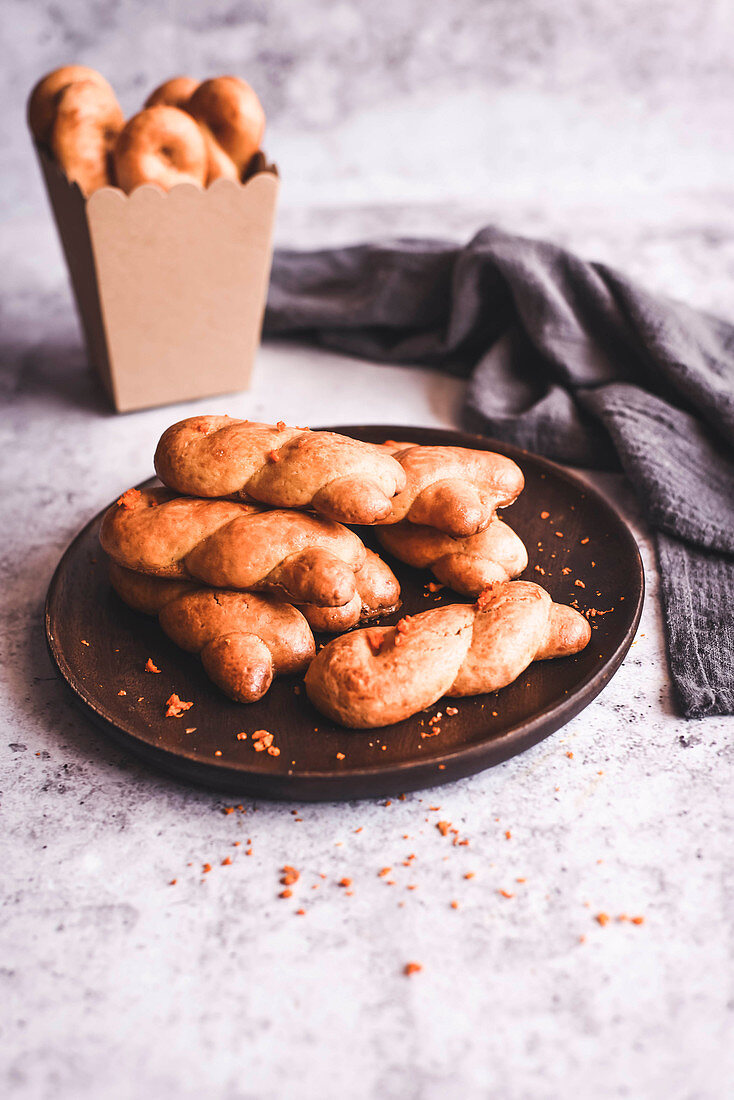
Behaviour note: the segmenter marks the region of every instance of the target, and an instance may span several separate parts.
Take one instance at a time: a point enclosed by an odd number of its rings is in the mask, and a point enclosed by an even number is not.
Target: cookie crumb
[[[252,734],[253,746],[256,752],[262,752],[271,747],[273,743],[274,738],[273,734],[266,730],[257,730]]]
[[[292,865],[285,865],[282,869],[283,875],[281,879],[281,884],[288,886],[292,885],[299,880],[300,874]]]
[[[116,502],[118,507],[122,507],[126,509],[132,509],[140,498],[142,496],[141,491],[135,488],[131,488],[121,495]]]
[[[172,693],[166,702],[165,718],[176,717],[180,717],[194,705],[193,702],[184,702],[176,693]]]

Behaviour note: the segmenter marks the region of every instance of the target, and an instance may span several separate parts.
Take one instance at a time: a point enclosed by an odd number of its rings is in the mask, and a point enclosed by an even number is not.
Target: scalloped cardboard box
[[[108,186],[85,198],[78,186],[70,181],[42,148],[36,147],[66,260],[90,360],[117,411],[123,412],[241,390],[249,387],[256,350],[259,345],[272,256],[272,241],[279,180],[276,170],[262,161],[261,169],[242,183],[221,179],[206,189],[183,183],[167,193],[146,184],[129,195]]]

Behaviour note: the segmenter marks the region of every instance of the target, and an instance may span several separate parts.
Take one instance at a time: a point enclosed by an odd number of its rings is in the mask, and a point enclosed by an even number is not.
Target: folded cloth
[[[683,713],[689,717],[734,713],[734,325],[642,289],[608,266],[584,261],[559,247],[485,228],[465,247],[438,241],[409,240],[312,252],[278,251],[275,256],[265,327],[266,334],[297,337],[346,353],[384,362],[430,365],[469,378],[465,417],[469,427],[572,465],[624,469],[656,534],[670,669]]]

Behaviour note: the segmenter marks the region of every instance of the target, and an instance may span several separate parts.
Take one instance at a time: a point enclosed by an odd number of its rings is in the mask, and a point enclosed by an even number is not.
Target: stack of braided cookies
[[[173,425],[160,437],[154,464],[163,487],[125,492],[104,516],[100,539],[111,560],[110,581],[121,598],[135,610],[158,616],[162,629],[178,646],[200,655],[208,675],[229,697],[244,703],[262,698],[277,674],[304,673],[308,697],[323,714],[352,729],[399,722],[443,697],[490,693],[510,683],[533,661],[577,653],[589,642],[590,625],[576,610],[555,603],[538,584],[514,580],[528,564],[524,543],[495,513],[515,500],[525,484],[521,470],[512,460],[492,452],[394,442],[378,446],[333,433],[212,416],[196,416]],[[394,626],[368,625],[400,608],[400,586],[389,565],[363,543],[354,526],[372,528],[383,549],[408,565],[430,569],[443,584],[477,601],[451,604],[402,619]],[[313,632],[338,635],[317,652]]]
[[[265,128],[265,115],[257,95],[245,81],[230,75],[198,82],[188,77],[171,78],[152,92],[142,110],[126,122],[112,87],[96,70],[73,64],[48,73],[33,89],[28,103],[28,123],[35,141],[54,158],[64,172],[87,196],[102,186],[118,186],[127,193],[148,182],[167,190],[179,183],[187,182],[205,186],[221,177],[241,181],[265,163],[260,150]]]

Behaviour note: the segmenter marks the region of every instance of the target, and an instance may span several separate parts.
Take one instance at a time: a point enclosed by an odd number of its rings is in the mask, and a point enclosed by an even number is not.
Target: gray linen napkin
[[[734,712],[734,325],[648,292],[604,264],[589,263],[552,244],[512,236],[490,227],[483,230],[465,247],[438,241],[409,240],[312,252],[280,251],[275,255],[265,326],[266,335],[295,336],[352,355],[385,362],[427,365],[469,377],[465,419],[470,428],[570,464],[625,470],[656,533],[671,672],[683,713],[689,718]]]

